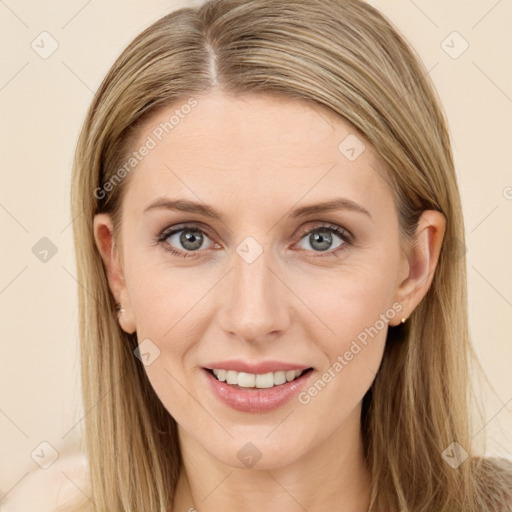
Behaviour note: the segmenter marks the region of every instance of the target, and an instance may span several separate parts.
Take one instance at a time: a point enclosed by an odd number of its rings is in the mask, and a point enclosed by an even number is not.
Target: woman
[[[80,289],[83,388],[90,487],[81,496],[84,509],[112,511],[317,510],[331,509],[355,512],[507,511],[511,508],[512,470],[508,461],[478,457],[472,452],[467,399],[469,359],[473,356],[468,334],[465,261],[456,247],[464,243],[463,221],[447,126],[433,86],[423,66],[394,27],[375,9],[359,0],[300,1],[222,0],[170,13],[141,33],[115,62],[93,100],[79,140],[73,174],[72,203]]]

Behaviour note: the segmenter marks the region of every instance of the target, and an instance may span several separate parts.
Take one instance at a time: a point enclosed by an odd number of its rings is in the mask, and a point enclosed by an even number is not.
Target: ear
[[[426,294],[431,284],[437,264],[445,231],[446,224],[444,215],[440,212],[432,210],[425,210],[419,219],[418,225],[411,244],[404,254],[403,266],[404,270],[395,293],[395,301],[399,302],[403,307],[400,317],[390,321],[390,325],[398,325],[402,318],[407,318],[417,306]]]
[[[95,215],[94,220],[94,234],[95,242],[104,264],[110,289],[116,301],[121,307],[123,311],[119,316],[119,322],[122,329],[131,335],[136,330],[133,312],[129,298],[128,291],[126,286],[119,249],[115,244],[112,218],[110,214],[103,213]]]

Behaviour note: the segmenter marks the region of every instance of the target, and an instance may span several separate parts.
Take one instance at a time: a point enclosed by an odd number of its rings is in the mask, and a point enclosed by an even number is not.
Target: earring
[[[405,317],[401,319],[401,323],[404,324],[405,323],[407,318],[405,318]]]
[[[117,307],[117,316],[118,318],[123,315],[125,311],[121,304],[118,304]]]

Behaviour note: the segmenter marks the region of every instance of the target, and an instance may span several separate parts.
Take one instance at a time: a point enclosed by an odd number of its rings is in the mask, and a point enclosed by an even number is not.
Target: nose
[[[253,342],[269,340],[279,336],[288,329],[290,321],[290,292],[283,282],[283,278],[273,267],[277,267],[265,250],[256,260],[250,263],[246,261],[235,252],[233,256],[233,267],[224,280],[218,292],[221,304],[218,314],[219,325],[227,335],[243,340]]]

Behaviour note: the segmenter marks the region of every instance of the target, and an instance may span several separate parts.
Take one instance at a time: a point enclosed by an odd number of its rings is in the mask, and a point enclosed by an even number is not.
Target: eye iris
[[[200,248],[202,244],[203,240],[202,234],[198,231],[186,230],[188,231],[183,231],[180,237],[180,242],[185,249],[191,250],[195,250]]]
[[[332,234],[327,230],[323,230],[310,234],[310,239],[311,247],[316,248],[320,251],[324,251],[328,249],[332,243]],[[315,245],[318,241],[320,243],[320,247],[315,247]]]

